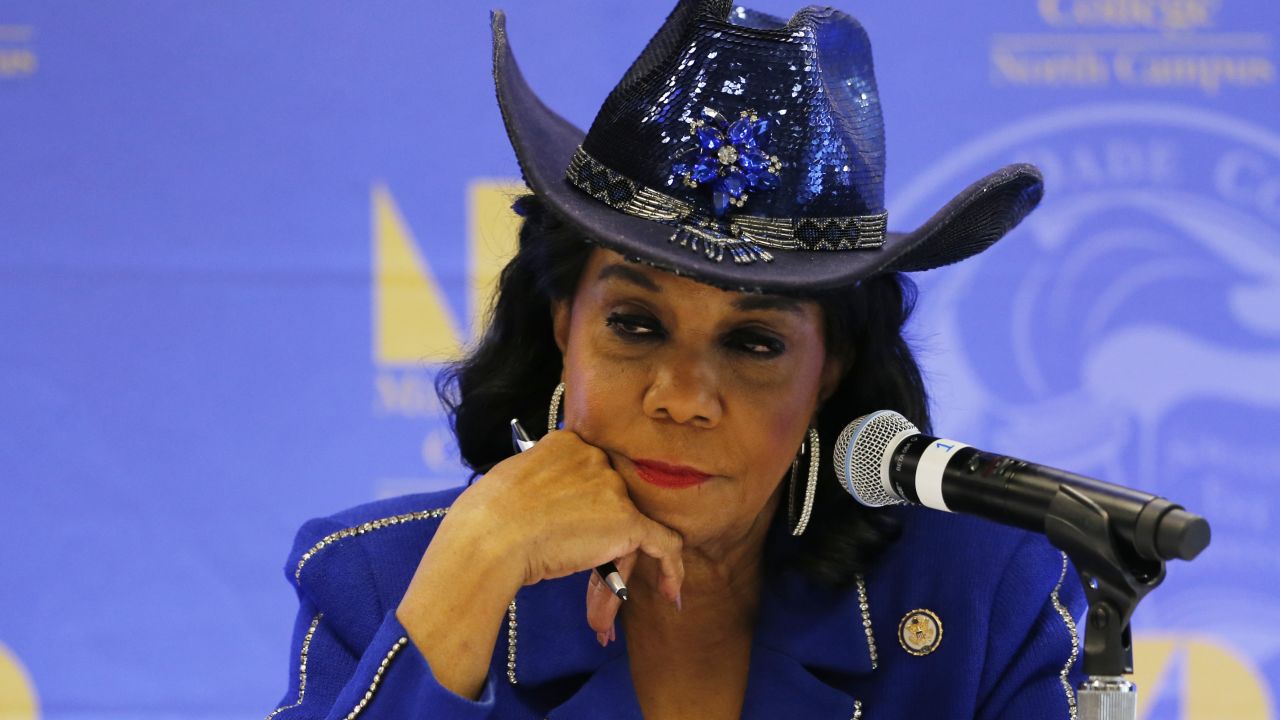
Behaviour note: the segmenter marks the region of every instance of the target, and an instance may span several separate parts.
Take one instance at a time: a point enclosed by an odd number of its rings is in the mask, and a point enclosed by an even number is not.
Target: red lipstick
[[[634,460],[633,463],[639,476],[644,480],[652,484],[668,488],[686,488],[699,484],[713,476],[687,466],[675,465],[653,460]]]

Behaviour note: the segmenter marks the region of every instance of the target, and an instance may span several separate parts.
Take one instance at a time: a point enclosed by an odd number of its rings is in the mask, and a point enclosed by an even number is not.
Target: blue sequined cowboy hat
[[[1018,224],[1040,202],[1043,177],[1033,165],[1013,164],[976,181],[913,232],[889,232],[883,194],[884,156],[883,124],[867,34],[853,17],[830,8],[806,7],[787,20],[733,6],[726,0],[682,0],[610,94],[586,134],[546,106],[527,84],[514,58],[500,10],[492,15],[495,85],[505,125],[528,187],[556,212],[592,240],[633,259],[723,288],[767,292],[809,291],[843,286],[880,273],[938,268],[981,252]]]

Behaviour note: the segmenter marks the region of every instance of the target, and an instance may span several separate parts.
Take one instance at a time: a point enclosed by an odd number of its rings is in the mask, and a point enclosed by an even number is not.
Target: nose
[[[704,358],[683,355],[660,365],[654,375],[653,379],[644,396],[644,410],[647,416],[708,429],[717,426],[724,411],[714,370]]]

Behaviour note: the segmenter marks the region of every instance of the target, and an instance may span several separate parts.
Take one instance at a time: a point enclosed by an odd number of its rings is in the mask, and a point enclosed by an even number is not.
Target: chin
[[[732,505],[714,491],[714,485],[724,480],[710,480],[698,486],[680,489],[671,489],[654,486],[638,480],[639,488],[632,488],[631,500],[643,514],[679,533],[688,545],[693,545],[702,539],[713,537],[727,529],[727,526],[711,527],[712,522],[728,520],[726,509]]]

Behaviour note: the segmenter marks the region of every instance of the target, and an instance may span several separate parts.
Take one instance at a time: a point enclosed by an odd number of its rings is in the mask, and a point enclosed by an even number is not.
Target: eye
[[[661,337],[662,331],[661,325],[651,317],[613,312],[607,317],[605,324],[621,337],[627,340],[642,340],[655,339]]]
[[[743,353],[757,358],[766,359],[780,356],[785,350],[785,345],[780,339],[764,333],[753,331],[739,331],[731,334],[727,341],[729,345]]]

